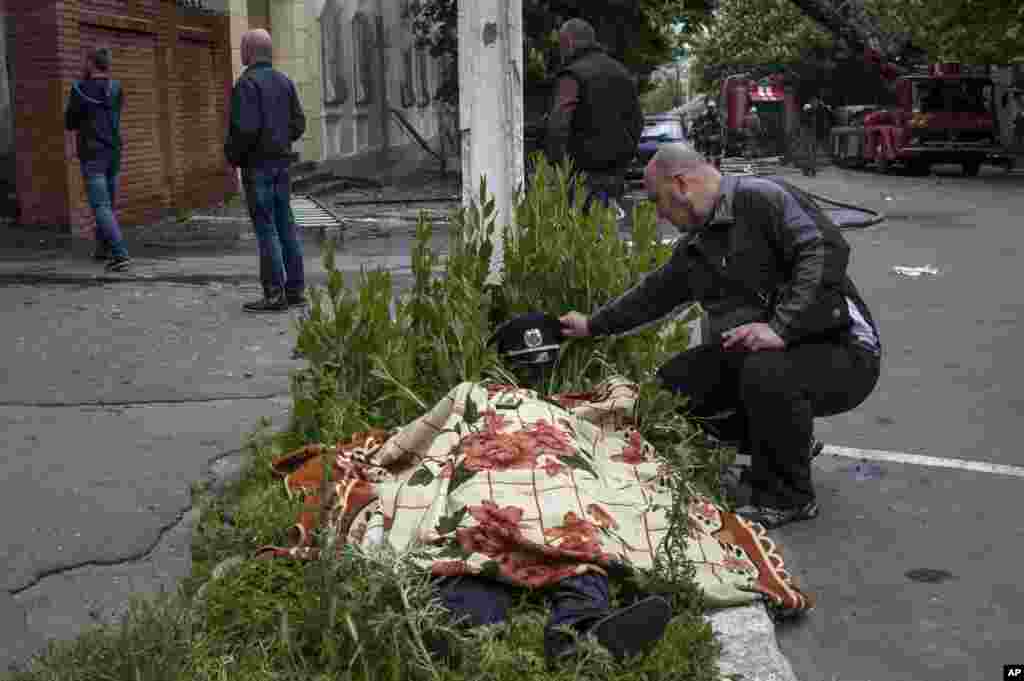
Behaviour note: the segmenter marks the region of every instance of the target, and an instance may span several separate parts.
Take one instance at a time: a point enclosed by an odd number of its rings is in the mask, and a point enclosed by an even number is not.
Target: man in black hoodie
[[[290,147],[305,131],[306,122],[294,83],[271,65],[273,49],[270,34],[261,28],[244,33],[241,42],[242,63],[247,67],[236,83],[233,91],[229,132],[224,147],[226,157],[233,166],[242,168],[242,177],[249,209],[259,246],[261,279],[264,291],[264,299],[244,304],[244,310],[255,313],[287,311],[291,307],[305,305],[303,254],[290,204],[290,165],[294,156]]]
[[[94,257],[98,260],[109,260],[106,266],[107,271],[115,272],[127,269],[131,263],[114,210],[121,154],[120,118],[123,105],[123,97],[119,82],[110,78],[111,52],[109,48],[102,47],[92,52],[86,62],[82,80],[73,84],[65,114],[65,129],[77,131],[77,149],[88,200],[94,212],[97,228],[97,249]]]

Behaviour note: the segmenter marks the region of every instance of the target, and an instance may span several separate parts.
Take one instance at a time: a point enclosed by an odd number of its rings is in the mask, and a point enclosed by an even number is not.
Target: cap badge
[[[541,345],[543,341],[543,338],[540,329],[534,328],[530,328],[524,334],[524,343],[529,348],[535,348]]]

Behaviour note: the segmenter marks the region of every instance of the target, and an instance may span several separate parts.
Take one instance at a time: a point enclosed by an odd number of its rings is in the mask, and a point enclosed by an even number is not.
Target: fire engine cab
[[[932,164],[960,164],[965,175],[977,175],[982,164],[987,162],[1012,167],[1012,159],[999,144],[999,127],[993,81],[984,70],[945,63],[931,65],[926,72],[910,73],[895,80],[897,106],[883,108],[867,107],[844,107],[838,114],[844,123],[831,129],[832,154],[836,164],[862,166],[873,163],[883,173],[894,163],[904,164],[913,174],[927,174]]]

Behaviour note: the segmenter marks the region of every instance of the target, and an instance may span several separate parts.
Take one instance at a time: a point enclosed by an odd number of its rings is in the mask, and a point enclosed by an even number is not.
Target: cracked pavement
[[[132,595],[172,590],[190,569],[189,540],[196,513],[191,511],[190,486],[207,475],[211,463],[238,449],[264,416],[280,427],[285,423],[289,372],[301,364],[292,359],[294,314],[264,317],[243,314],[240,304],[260,292],[257,284],[215,286],[128,283],[104,286],[0,286],[0,308],[7,310],[0,346],[8,360],[0,371],[0,444],[6,453],[0,477],[0,496],[8,512],[0,515],[0,561],[5,567],[0,602],[0,669],[23,660],[49,639],[71,639],[92,623],[116,621]]]
[[[199,515],[191,506],[191,485],[237,466],[245,439],[265,417],[278,429],[286,425],[290,372],[303,364],[292,358],[298,313],[259,316],[242,312],[242,302],[261,296],[255,238],[247,221],[238,241],[217,240],[190,248],[147,242],[146,227],[127,237],[136,263],[128,273],[108,275],[82,251],[51,235],[4,232],[0,237],[0,308],[6,311],[0,350],[8,360],[0,369],[0,447],[7,454],[0,462],[0,525],[0,564],[5,566],[0,593],[0,672],[20,666],[52,640],[70,640],[94,624],[118,622],[132,597],[171,591],[190,572],[190,535]],[[389,209],[346,226],[344,240],[335,247],[336,262],[350,285],[362,266],[389,269],[397,291],[411,285],[408,253],[418,211]],[[313,231],[303,235],[307,283],[321,286],[327,280],[321,257],[333,234]],[[440,222],[431,243],[442,252],[448,233]]]

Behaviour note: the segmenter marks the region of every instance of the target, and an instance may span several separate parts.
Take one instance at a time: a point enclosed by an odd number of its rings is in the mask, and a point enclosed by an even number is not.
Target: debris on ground
[[[924,266],[894,266],[893,271],[898,274],[909,277],[916,278],[926,274],[934,276],[939,274],[938,269],[931,265],[926,265]]]

